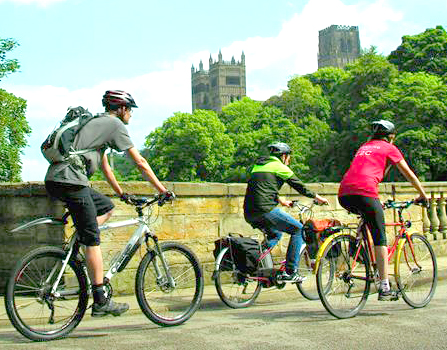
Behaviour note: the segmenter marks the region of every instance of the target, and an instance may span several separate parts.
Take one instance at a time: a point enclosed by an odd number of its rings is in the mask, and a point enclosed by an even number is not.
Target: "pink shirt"
[[[397,147],[383,140],[372,140],[363,144],[358,150],[348,170],[341,181],[338,196],[351,195],[362,195],[368,197],[378,198],[378,185],[383,179],[385,170],[388,163],[395,164],[402,160],[403,156]]]

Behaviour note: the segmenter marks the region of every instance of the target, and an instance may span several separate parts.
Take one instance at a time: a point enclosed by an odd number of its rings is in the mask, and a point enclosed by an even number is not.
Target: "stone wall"
[[[232,232],[257,236],[260,232],[251,228],[243,219],[242,203],[246,184],[190,183],[166,183],[167,187],[176,193],[178,199],[173,203],[154,209],[152,227],[161,240],[173,240],[186,244],[197,254],[204,268],[206,282],[210,284],[214,258],[212,254],[215,240]],[[51,202],[46,195],[43,183],[20,183],[18,184],[0,184],[0,291],[3,291],[6,277],[17,260],[32,248],[42,245],[61,245],[64,239],[72,233],[72,228],[68,226],[64,229],[60,227],[42,225],[23,233],[8,234],[9,230],[19,225],[41,216],[61,216],[64,209],[60,202]],[[444,254],[444,246],[447,229],[444,194],[447,193],[447,183],[425,183],[426,190],[433,196],[433,211],[427,215],[421,207],[414,206],[409,212],[413,225],[412,229],[426,233],[432,241],[437,241],[436,248],[439,254]],[[339,206],[336,195],[339,184],[321,183],[307,186],[330,200],[330,207],[316,207],[315,217],[334,217],[345,223],[355,222],[357,218],[348,215],[344,209]],[[125,244],[133,231],[132,227],[103,231],[101,244],[106,264]],[[112,281],[116,293],[133,293],[135,272],[145,248],[140,248],[126,269]],[[397,200],[413,199],[417,195],[410,184],[404,183],[381,184],[382,201],[393,197]],[[144,196],[151,196],[154,192],[150,184],[143,182],[130,182],[121,184],[126,192]],[[121,202],[116,198],[112,198],[117,207],[111,221],[122,220],[137,216],[132,207]],[[276,260],[284,256],[287,248],[288,236],[286,235],[274,251]],[[310,199],[299,196],[286,185],[281,194],[291,199],[299,199],[310,204]],[[112,191],[106,182],[97,182],[92,185],[102,193],[112,196]],[[395,214],[391,209],[386,214],[389,221]],[[292,214],[294,209],[288,209]]]

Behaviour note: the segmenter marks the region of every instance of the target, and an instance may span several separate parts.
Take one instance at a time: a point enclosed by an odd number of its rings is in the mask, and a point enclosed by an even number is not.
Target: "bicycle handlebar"
[[[406,209],[412,205],[419,205],[423,206],[427,208],[429,207],[429,203],[427,201],[423,200],[419,200],[413,199],[415,200],[405,201],[397,201],[389,200],[387,201],[382,204],[384,209],[390,209],[388,208],[399,209]]]
[[[292,202],[292,206],[290,207],[296,208],[294,207],[298,208],[300,213],[304,213],[304,212],[312,210],[313,206],[316,205],[324,205],[326,204],[321,204],[316,200],[314,198],[311,205],[307,205],[302,203],[298,200],[293,200]]]
[[[166,203],[175,199],[176,197],[174,193],[169,191],[160,194],[156,194],[153,199],[149,199],[145,197],[143,197],[139,198],[132,195],[128,195],[125,202],[128,204],[133,205],[137,207],[143,208],[151,205],[157,202],[159,206],[163,206]]]

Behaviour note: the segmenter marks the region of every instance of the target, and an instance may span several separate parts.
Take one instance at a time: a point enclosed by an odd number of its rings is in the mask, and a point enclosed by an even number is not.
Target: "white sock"
[[[380,289],[385,292],[389,291],[390,289],[389,279],[385,279],[380,281]]]

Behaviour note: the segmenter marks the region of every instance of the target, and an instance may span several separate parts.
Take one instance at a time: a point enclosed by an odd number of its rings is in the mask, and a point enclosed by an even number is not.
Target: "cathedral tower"
[[[360,45],[359,30],[357,26],[345,26],[333,25],[325,29],[319,31],[319,43],[318,68],[321,68],[331,66],[341,68],[345,67],[349,63],[360,57],[361,51]]]
[[[246,94],[246,80],[245,55],[242,51],[241,61],[235,61],[234,57],[229,61],[223,61],[221,52],[219,50],[218,60],[214,62],[210,54],[209,63],[209,71],[204,70],[202,61],[200,61],[199,68],[191,67],[192,108],[193,112],[196,109],[206,109],[218,112],[222,111],[222,107],[232,102],[242,99]]]

